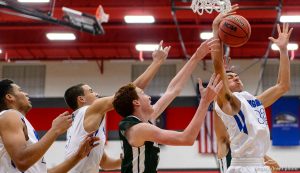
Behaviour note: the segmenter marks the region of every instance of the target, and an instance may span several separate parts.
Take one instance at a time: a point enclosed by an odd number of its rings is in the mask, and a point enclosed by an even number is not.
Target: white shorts
[[[231,165],[228,169],[226,173],[272,173],[271,169],[267,166],[264,165],[264,159],[262,158],[232,158],[231,163]]]

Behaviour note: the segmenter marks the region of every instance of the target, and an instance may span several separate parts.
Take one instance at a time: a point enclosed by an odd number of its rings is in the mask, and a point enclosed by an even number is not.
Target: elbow
[[[193,146],[194,144],[194,140],[190,140],[186,142],[186,146]]]
[[[196,140],[190,137],[185,137],[187,138],[183,138],[182,145],[185,146],[193,146],[193,145],[195,141]]]
[[[280,88],[281,93],[284,94],[289,91],[291,87],[289,83],[285,83],[287,84],[280,84],[279,88]]]
[[[14,162],[15,165],[13,166],[17,166],[16,167],[19,171],[24,172],[28,170],[29,169],[31,165],[29,165],[24,161],[18,161]]]
[[[289,91],[291,88],[290,84],[287,84],[283,86],[282,89],[285,93]]]

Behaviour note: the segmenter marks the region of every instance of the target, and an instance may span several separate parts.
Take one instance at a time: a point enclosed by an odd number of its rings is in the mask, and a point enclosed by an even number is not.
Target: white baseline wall
[[[198,149],[198,142],[196,141],[193,146],[161,146],[160,162],[159,163],[158,168],[163,169],[209,169],[218,168],[217,164],[216,159],[213,154],[199,154]],[[295,159],[300,157],[300,146],[296,147],[271,147],[268,153],[268,155],[275,159],[279,164],[283,168],[300,168],[300,163],[298,159]],[[48,167],[51,167],[63,161],[64,157],[65,142],[58,141],[53,144],[46,154],[46,159]],[[120,141],[109,141],[105,147],[108,154],[109,155],[116,158],[120,156],[121,150],[121,145]]]

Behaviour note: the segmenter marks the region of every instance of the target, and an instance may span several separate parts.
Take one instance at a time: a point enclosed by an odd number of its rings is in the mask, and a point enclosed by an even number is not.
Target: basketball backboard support
[[[75,10],[65,7],[62,8],[62,9],[64,13],[64,17],[63,17],[65,21],[69,22],[75,26],[84,30],[91,31],[94,33],[92,34],[104,34],[104,30],[101,25],[102,21],[98,21],[96,17],[92,15],[80,12],[80,11]]]
[[[63,11],[65,15],[64,15],[62,19],[58,19],[31,7],[24,5],[14,0],[0,0],[0,12],[18,16],[26,17],[27,18],[41,20],[52,23],[65,26],[71,27],[78,30],[94,34],[105,34],[104,30],[102,26],[102,21],[98,21],[95,15],[92,15],[80,12],[69,8],[63,7]],[[107,15],[104,12],[102,7],[102,12],[100,13]]]

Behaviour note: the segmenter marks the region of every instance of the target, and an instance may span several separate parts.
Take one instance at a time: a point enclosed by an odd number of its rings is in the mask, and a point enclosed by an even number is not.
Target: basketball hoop
[[[205,11],[210,14],[214,11],[214,10],[218,12],[225,13],[231,10],[231,4],[230,0],[193,0],[191,6],[192,9],[194,13],[199,13],[197,14],[202,15],[204,12]]]

